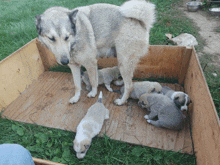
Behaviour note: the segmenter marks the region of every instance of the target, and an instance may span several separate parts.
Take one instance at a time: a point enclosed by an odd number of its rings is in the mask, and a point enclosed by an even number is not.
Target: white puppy
[[[76,154],[77,158],[81,159],[84,158],[85,155],[91,144],[92,138],[99,134],[99,133],[101,130],[105,119],[109,119],[109,110],[105,108],[105,107],[102,102],[102,92],[100,92],[99,97],[97,102],[89,108],[87,113],[85,116],[81,121],[77,127],[77,132],[75,138],[73,142],[73,147],[76,152]]]
[[[133,89],[131,93],[130,94],[129,98],[135,99],[139,99],[140,96],[145,93],[153,93],[153,92],[157,93],[161,93],[162,91],[162,87],[158,82],[142,81],[140,82],[134,82],[133,85]],[[121,87],[120,92],[122,95],[124,92],[124,87],[125,86]]]
[[[98,83],[99,85],[104,84],[105,84],[105,86],[111,93],[113,90],[110,86],[111,82],[114,80],[118,79],[120,76],[120,72],[117,66],[113,67],[111,67],[98,70]],[[86,71],[82,73],[82,79],[83,81],[86,85],[86,89],[89,91],[91,91],[92,88],[89,78],[87,71]]]

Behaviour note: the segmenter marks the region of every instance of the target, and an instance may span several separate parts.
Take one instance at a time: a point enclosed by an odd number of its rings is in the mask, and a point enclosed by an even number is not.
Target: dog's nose
[[[67,65],[69,63],[69,59],[65,56],[61,58],[61,62],[63,65]]]

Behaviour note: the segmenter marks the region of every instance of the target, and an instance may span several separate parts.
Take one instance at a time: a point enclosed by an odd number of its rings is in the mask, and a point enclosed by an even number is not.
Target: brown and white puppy
[[[73,142],[73,147],[76,152],[76,154],[77,158],[81,159],[84,158],[85,155],[91,144],[92,138],[99,134],[99,133],[101,130],[105,119],[109,119],[109,110],[105,108],[105,107],[102,102],[102,92],[100,92],[99,97],[97,102],[88,109],[87,113],[83,119],[81,121],[77,127],[77,132],[75,138]]]
[[[183,128],[184,119],[187,117],[182,113],[180,109],[177,108],[173,101],[166,96],[162,94],[154,94],[156,93],[148,94],[147,93],[142,95],[141,95],[139,99],[138,105],[149,110],[150,112],[150,114],[149,115],[145,115],[144,118],[147,119],[147,122],[157,127],[161,127],[175,130],[179,130]],[[158,120],[152,120],[156,117],[158,117]]]
[[[110,86],[111,82],[114,80],[118,79],[120,76],[120,72],[117,66],[113,67],[111,67],[98,70],[98,83],[99,85],[104,84],[105,84],[105,87],[111,92],[113,92],[113,90]],[[82,78],[83,82],[86,84],[86,88],[89,92],[90,91],[92,87],[91,86],[89,79],[89,77],[87,71],[86,71],[82,73]]]
[[[188,106],[190,102],[190,98],[186,93],[179,91],[175,91],[170,88],[166,86],[163,86],[162,89],[162,93],[171,99],[181,111],[186,111],[188,110]]]
[[[139,99],[140,96],[145,93],[153,93],[153,92],[157,93],[161,93],[162,91],[162,87],[158,82],[142,81],[140,82],[133,82],[133,89],[131,93],[130,94],[129,98],[135,99]],[[124,92],[124,87],[125,86],[121,87],[120,92],[122,95]]]
[[[81,91],[81,82],[80,67],[84,66],[88,72],[89,78],[92,88],[92,90],[88,93],[87,97],[95,97],[97,93],[98,81],[98,77],[97,62],[98,58],[106,57],[114,55],[117,55],[118,66],[125,85],[125,91],[122,98],[114,101],[115,104],[120,105],[124,104],[128,98],[130,93],[132,90],[132,83],[133,73],[140,58],[147,54],[149,45],[149,34],[155,20],[155,5],[144,0],[130,0],[132,1],[127,1],[120,6],[105,3],[101,4],[101,3],[69,9],[62,7],[52,7],[48,9],[42,14],[36,16],[35,24],[39,35],[39,41],[48,47],[54,54],[58,63],[62,65],[68,65],[70,68],[73,76],[75,91],[75,95],[68,101],[71,103],[75,103],[80,99]]]

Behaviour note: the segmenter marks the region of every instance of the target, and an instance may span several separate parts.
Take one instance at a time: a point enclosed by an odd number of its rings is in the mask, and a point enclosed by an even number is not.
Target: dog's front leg
[[[90,97],[95,97],[97,93],[98,81],[98,75],[97,64],[95,65],[91,65],[93,66],[86,67],[89,77],[90,82],[92,87],[92,89],[88,94],[87,96]]]
[[[73,97],[68,101],[73,104],[77,102],[79,100],[81,93],[81,76],[80,69],[80,65],[76,64],[70,64],[68,65],[71,70],[73,77],[74,84],[75,88],[75,93],[74,97]]]

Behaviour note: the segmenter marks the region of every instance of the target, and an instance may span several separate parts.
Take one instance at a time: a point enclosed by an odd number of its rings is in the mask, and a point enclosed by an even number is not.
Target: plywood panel
[[[149,48],[149,53],[147,54],[142,58],[141,58],[139,63],[133,75],[137,78],[160,77],[164,77],[177,79],[181,80],[181,84],[183,84],[183,79],[186,73],[186,69],[188,66],[188,61],[191,54],[191,49],[186,49],[185,47],[171,46],[164,46],[151,45]],[[115,58],[102,58],[104,59],[99,59],[98,64],[100,68],[111,67],[117,65],[117,59]]]
[[[35,165],[66,165],[64,164],[59,163],[46,160],[33,157],[32,156],[33,162],[34,160]]]
[[[75,104],[69,104],[68,101],[74,94],[74,88],[72,80],[72,75],[69,73],[49,72],[45,72],[26,90],[12,103],[7,108],[2,115],[13,120],[29,123],[34,123],[48,127],[57,128],[76,132],[76,127],[87,112],[88,108],[96,102],[98,98],[89,98],[85,95],[89,94],[85,89],[84,84],[83,87],[82,94],[80,100]],[[119,93],[108,92],[104,86],[99,86],[98,91],[103,90],[103,103],[110,112],[110,119],[106,120],[99,136],[102,136],[105,132],[111,139],[119,140],[130,143],[140,145],[152,147],[167,150],[177,151],[192,154],[192,144],[190,136],[189,123],[186,122],[185,127],[182,131],[174,131],[155,127],[147,123],[143,116],[149,112],[137,106],[137,100],[133,100],[129,99],[127,104],[122,106],[117,106],[113,104],[113,100],[119,97]],[[176,90],[183,90],[183,88],[176,84],[165,84]]]
[[[50,67],[52,67],[57,64],[56,58],[55,57],[53,53],[45,46],[36,38],[36,44],[39,51],[39,53],[41,57],[43,64],[45,68],[45,70],[49,70]]]
[[[34,81],[38,76],[44,72],[44,67],[41,60],[38,50],[36,46],[36,40],[33,40],[27,44],[23,47],[6,58],[0,62],[0,111],[8,105],[14,100]]]
[[[213,165],[220,164],[220,126],[219,119],[210,93],[199,62],[194,49],[189,63],[189,67],[187,73],[185,81],[185,90],[190,96],[192,100],[193,104],[193,108],[191,112],[192,134],[194,145],[194,149],[197,159],[197,164],[208,164]]]
[[[134,76],[137,78],[159,77],[164,77],[178,79],[180,80],[182,85],[186,72],[187,67],[188,69],[188,63],[191,52],[192,49],[188,49],[184,47],[178,46],[171,46],[151,45],[149,48],[149,52],[142,58],[141,58],[139,63],[135,71]],[[52,52],[50,51],[37,40],[37,45],[42,58],[42,60],[47,71],[49,67],[53,66],[57,63],[55,58]],[[101,68],[111,67],[117,65],[117,58],[100,58],[98,61],[98,66]]]

